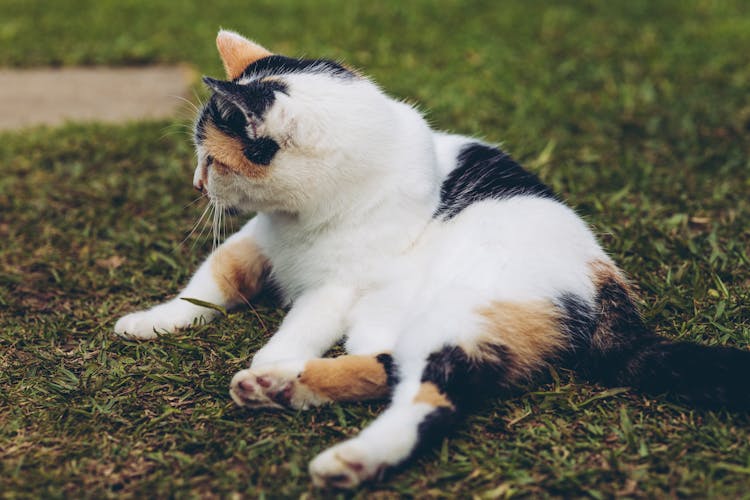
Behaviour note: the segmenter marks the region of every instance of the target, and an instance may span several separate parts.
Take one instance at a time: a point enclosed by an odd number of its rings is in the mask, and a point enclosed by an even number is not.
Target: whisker
[[[201,215],[198,219],[189,233],[180,243],[177,248],[181,247],[195,232],[200,225],[206,215],[210,209],[211,205],[210,202],[203,211]]]
[[[208,215],[203,221],[202,227],[198,236],[193,243],[191,247],[191,252],[195,248],[196,244],[203,238],[204,233],[209,226],[209,221],[212,216],[211,211],[214,210],[214,204],[210,201],[207,207],[207,211]]]
[[[220,246],[223,242],[225,238],[225,211],[223,206],[222,209],[219,219],[219,241],[218,243]]]
[[[180,136],[183,135],[192,138],[193,134],[192,126],[185,124],[174,123],[176,124],[171,124],[164,127],[163,132],[159,139],[159,141],[169,136],[176,135]]]
[[[194,205],[200,201],[204,198],[206,198],[206,195],[202,193],[197,197],[197,198],[187,204],[183,207],[183,210],[188,208]]]
[[[226,238],[226,214],[225,210],[222,210],[220,217],[220,226],[219,230],[220,238],[219,244],[222,244],[223,242]]]
[[[216,239],[215,242],[215,250],[220,244],[220,227],[221,221],[222,207],[218,205],[217,210],[217,212],[215,234]]]
[[[190,106],[196,113],[197,113],[201,112],[197,105],[188,99],[182,96],[176,95],[171,95],[168,97],[171,97],[182,101]]]
[[[234,216],[230,214],[228,217],[230,228],[231,235],[235,233],[235,216]]]
[[[224,210],[222,210],[219,216],[219,239],[218,243],[220,246],[223,240],[223,235],[224,215]]]
[[[221,206],[219,211],[218,212],[218,218],[217,233],[218,231],[217,240],[217,248],[221,245],[222,229],[222,220],[224,211],[223,210],[223,206]]]
[[[215,207],[214,212],[212,228],[213,232],[213,240],[212,251],[216,250],[218,246],[217,241],[218,243],[218,235],[217,237],[218,232],[219,220],[221,212],[221,204],[215,202]]]
[[[200,97],[200,96],[194,87],[193,86],[192,91],[193,95],[195,98],[199,107],[203,107],[205,105],[205,101],[203,101]]]

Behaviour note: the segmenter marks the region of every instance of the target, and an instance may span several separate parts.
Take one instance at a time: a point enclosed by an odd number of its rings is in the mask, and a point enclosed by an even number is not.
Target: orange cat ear
[[[272,55],[268,50],[234,32],[226,30],[222,30],[218,33],[216,42],[218,50],[226,72],[227,78],[232,80],[240,76],[246,67],[250,64],[262,58]]]

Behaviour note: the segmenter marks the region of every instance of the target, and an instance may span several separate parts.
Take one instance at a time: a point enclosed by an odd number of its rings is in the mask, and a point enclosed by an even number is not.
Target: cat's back
[[[522,167],[500,149],[469,138],[440,133],[435,139],[441,167],[445,171],[439,201],[433,215],[433,220],[420,245],[415,248],[415,260],[428,263],[424,266],[432,281],[457,284],[464,283],[471,287],[496,290],[501,286],[511,294],[535,293],[552,294],[557,290],[575,288],[585,295],[590,291],[589,268],[591,262],[608,259],[587,224],[535,175]]]

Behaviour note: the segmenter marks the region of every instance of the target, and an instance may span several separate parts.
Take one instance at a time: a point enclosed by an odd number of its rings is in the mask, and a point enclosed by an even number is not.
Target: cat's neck
[[[436,188],[426,195],[422,193],[418,196],[409,197],[397,188],[392,187],[388,189],[382,188],[375,192],[364,190],[359,193],[353,193],[347,204],[342,200],[330,200],[318,209],[295,214],[283,212],[267,212],[266,215],[274,226],[284,233],[298,235],[301,240],[312,238],[324,233],[346,233],[352,230],[370,227],[375,232],[391,227],[397,227],[403,238],[413,240],[429,222],[438,202],[439,192]]]

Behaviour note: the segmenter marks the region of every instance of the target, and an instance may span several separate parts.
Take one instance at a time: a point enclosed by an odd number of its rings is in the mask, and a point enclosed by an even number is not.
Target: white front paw
[[[203,316],[208,322],[212,315],[195,308],[187,308],[172,301],[149,309],[129,314],[119,319],[116,323],[114,329],[117,334],[126,337],[142,339],[154,339],[158,334],[173,333],[180,329],[188,327],[196,320]]]
[[[235,374],[230,384],[230,396],[240,406],[255,408],[282,408],[305,409],[327,403],[329,399],[301,383],[299,376],[305,365],[305,361],[289,361],[242,370]]]
[[[369,456],[362,440],[355,438],[334,446],[321,453],[310,462],[309,470],[314,486],[321,487],[344,488],[354,488],[364,481],[379,478],[385,470],[386,464],[380,463]]]

